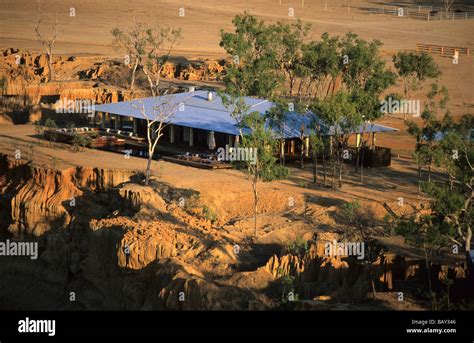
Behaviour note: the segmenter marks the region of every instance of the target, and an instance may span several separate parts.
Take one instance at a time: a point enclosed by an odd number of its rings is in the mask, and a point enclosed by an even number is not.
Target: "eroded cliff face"
[[[3,217],[9,217],[7,231],[17,238],[29,235],[38,237],[52,229],[66,227],[70,224],[75,207],[80,205],[85,192],[100,192],[108,190],[129,180],[133,173],[122,171],[116,171],[88,168],[73,168],[62,170],[45,169],[9,162],[5,155],[0,155],[2,166],[6,167],[3,172],[2,196],[6,206],[2,209]]]
[[[37,261],[26,257],[0,257],[0,276],[2,280],[0,291],[0,307],[4,309],[143,309],[205,310],[234,309],[274,309],[288,303],[287,298],[290,291],[298,296],[297,309],[331,309],[343,304],[357,304],[366,302],[370,283],[369,266],[350,256],[326,256],[325,243],[342,238],[336,234],[322,232],[310,239],[304,252],[296,252],[285,249],[269,258],[261,258],[248,267],[246,261],[256,247],[253,243],[239,242],[201,215],[198,209],[188,209],[178,205],[183,192],[155,181],[149,186],[142,185],[131,172],[85,168],[72,168],[60,171],[33,167],[0,155],[0,219],[2,238],[19,239],[38,243],[39,255]],[[423,276],[424,261],[415,261],[387,252],[371,265],[377,291],[400,291],[400,283],[415,281]],[[432,266],[433,280],[440,280],[447,275],[455,281],[465,278],[465,270],[460,266]],[[237,242],[241,251],[234,249]]]

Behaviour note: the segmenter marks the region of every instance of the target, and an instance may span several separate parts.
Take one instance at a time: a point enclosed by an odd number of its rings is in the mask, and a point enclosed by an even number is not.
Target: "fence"
[[[400,18],[411,19],[428,20],[426,21],[435,20],[451,20],[470,19],[474,19],[474,12],[447,12],[443,10],[437,10],[423,11],[421,6],[419,6],[418,10],[410,10],[403,8],[399,7],[391,8],[364,8],[365,12],[371,15],[381,15],[394,16]]]
[[[432,12],[427,14],[427,20],[451,20],[470,19],[474,19],[474,12],[451,12],[439,11],[434,13]]]
[[[416,48],[417,52],[423,52],[440,55],[445,56],[454,56],[456,51],[457,51],[459,55],[471,56],[470,55],[470,50],[469,48],[457,47],[443,46],[439,45],[425,44],[417,43]]]

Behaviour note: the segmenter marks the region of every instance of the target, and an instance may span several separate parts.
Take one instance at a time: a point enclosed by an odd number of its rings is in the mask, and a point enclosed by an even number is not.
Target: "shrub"
[[[295,240],[289,242],[285,248],[285,251],[290,254],[295,255],[301,258],[305,255],[309,248],[308,242],[305,240],[299,235],[298,235]]]
[[[203,206],[203,217],[208,220],[212,223],[213,223],[217,220],[217,216],[209,207],[205,206]]]
[[[88,136],[79,134],[75,134],[73,139],[72,141],[73,151],[79,151],[81,147],[84,148],[89,145],[90,145],[91,141],[91,138]]]

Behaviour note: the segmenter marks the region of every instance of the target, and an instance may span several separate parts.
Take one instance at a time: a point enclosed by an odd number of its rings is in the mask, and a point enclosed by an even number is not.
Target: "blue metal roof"
[[[162,108],[167,111],[173,111],[169,123],[194,128],[236,135],[240,133],[236,120],[231,116],[229,111],[223,104],[221,99],[216,92],[212,92],[212,100],[208,101],[208,91],[194,91],[139,99],[115,103],[104,104],[95,106],[95,111],[104,112],[117,115],[145,119],[139,109],[143,106],[146,114],[153,118],[154,108]],[[308,134],[312,118],[320,122],[310,111],[306,116],[295,112],[288,112],[284,132],[284,138],[293,138],[300,137],[300,131],[302,123],[305,128],[305,133]],[[263,115],[275,104],[267,100],[248,97],[244,97],[245,102],[251,111],[257,111]],[[365,128],[364,132],[377,132],[398,131],[396,129],[376,124],[368,124]],[[327,129],[322,122],[321,126],[326,128],[321,131],[332,135],[335,131],[334,127]],[[275,136],[279,137],[279,130],[274,128]],[[243,132],[248,133],[249,129],[244,127]],[[359,129],[360,133],[363,128],[362,126]]]

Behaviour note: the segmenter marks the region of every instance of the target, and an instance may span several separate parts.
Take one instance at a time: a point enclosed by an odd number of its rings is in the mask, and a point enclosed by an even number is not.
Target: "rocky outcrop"
[[[174,77],[181,80],[198,81],[212,81],[219,80],[223,76],[225,61],[205,60],[207,61],[182,64],[175,65],[175,70]]]
[[[284,308],[289,305],[286,296],[290,289],[298,297],[290,307],[303,310],[351,309],[356,301],[369,306],[371,302],[365,302],[372,277],[378,292],[403,290],[404,283],[416,282],[424,276],[424,261],[409,259],[390,252],[382,253],[370,271],[369,264],[350,256],[326,256],[326,243],[344,239],[337,234],[319,232],[301,248],[290,245],[274,256],[257,254],[258,244],[238,241],[222,228],[201,217],[195,208],[180,207],[177,200],[190,190],[176,189],[152,179],[150,187],[129,181],[132,172],[86,168],[71,168],[61,171],[36,168],[0,154],[0,236],[6,236],[7,230],[15,237],[36,241],[39,245],[39,260],[24,258],[0,258],[0,308],[31,309],[118,309],[231,310]],[[447,277],[455,281],[466,278],[466,270],[461,266],[432,265],[433,281]],[[70,301],[71,292],[75,293],[77,300]]]
[[[178,263],[174,260],[164,261],[163,265],[154,276],[150,290],[144,303],[143,309],[151,309],[155,307],[153,304],[160,303],[165,309],[182,310],[237,310],[247,308],[249,303],[255,300],[255,295],[251,292],[247,290],[229,285],[215,283],[206,279],[204,275],[190,265],[183,263]],[[156,290],[161,290],[156,293]]]
[[[44,169],[21,164],[13,165],[4,154],[0,158],[8,167],[4,174],[2,198],[9,203],[4,216],[9,217],[9,223],[8,232],[17,237],[22,237],[26,235],[40,236],[53,228],[61,228],[70,224],[71,214],[80,203],[84,192],[104,191],[129,180],[133,172],[106,170],[80,167],[61,170]]]
[[[313,297],[322,295],[331,297],[335,299],[342,299],[346,300],[346,295],[350,294],[354,301],[365,299],[367,293],[368,279],[368,274],[366,269],[351,257],[345,256],[327,256],[325,253],[325,244],[338,236],[336,235],[321,234],[321,237],[316,236],[311,240],[308,249],[302,257],[290,254],[286,254],[280,257],[274,256],[270,259],[264,268],[276,278],[287,276],[297,277],[299,281],[298,289],[296,291],[302,299],[313,299]]]

